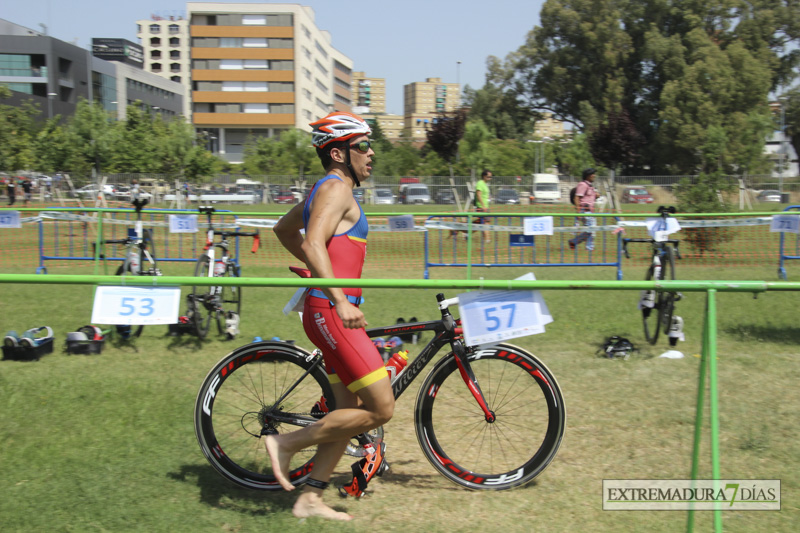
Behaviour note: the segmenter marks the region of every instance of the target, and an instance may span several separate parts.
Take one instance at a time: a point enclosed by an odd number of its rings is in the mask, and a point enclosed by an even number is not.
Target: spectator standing
[[[576,188],[574,199],[575,210],[582,214],[594,212],[594,208],[597,197],[597,190],[593,185],[596,175],[596,171],[593,167],[583,170],[582,176],[582,180]],[[589,231],[580,233],[574,238],[568,241],[570,249],[574,250],[576,246],[582,242],[586,241],[586,249],[591,252],[594,248],[594,232]],[[585,216],[578,218],[578,223],[586,227],[590,227],[595,225],[595,217]]]
[[[32,184],[30,179],[24,179],[21,183],[24,195],[23,198],[24,202],[24,206],[27,207],[32,196]]]
[[[481,213],[489,213],[489,198],[490,200],[489,184],[493,177],[492,171],[484,170],[476,185],[474,203],[475,211]],[[475,222],[479,224],[484,224],[488,223],[488,217],[479,217]],[[488,232],[485,232],[485,242],[490,242],[491,240]]]
[[[16,183],[15,178],[12,177],[8,179],[7,188],[7,193],[9,202],[8,205],[11,206],[15,203],[16,199]]]

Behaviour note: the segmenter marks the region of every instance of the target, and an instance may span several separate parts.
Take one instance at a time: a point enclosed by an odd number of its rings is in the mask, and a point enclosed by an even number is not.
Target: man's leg
[[[299,518],[318,516],[325,518],[339,520],[352,520],[352,516],[346,513],[336,511],[323,503],[322,498],[324,489],[313,487],[307,484],[293,507],[293,515]],[[311,479],[327,483],[340,459],[343,455],[350,438],[337,441],[319,444],[314,459],[314,466],[310,474]],[[337,408],[356,409],[359,405],[358,397],[347,389],[342,383],[334,383],[332,386]]]
[[[329,447],[323,447],[324,456],[321,461],[334,461],[334,451],[340,450],[333,465],[329,466],[331,472],[341,457],[347,442],[352,437],[387,423],[392,417],[394,409],[394,397],[388,376],[356,392],[362,403],[361,407],[348,407],[334,410],[312,425],[291,433],[265,436],[265,444],[273,466],[273,472],[285,490],[290,491],[294,489],[288,479],[289,466],[291,458],[296,452],[315,444],[335,443]],[[346,405],[353,406],[353,401],[345,399]]]

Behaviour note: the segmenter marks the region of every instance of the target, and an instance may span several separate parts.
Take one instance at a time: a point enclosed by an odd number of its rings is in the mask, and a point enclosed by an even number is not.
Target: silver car
[[[765,190],[760,192],[757,196],[757,201],[764,202],[781,202],[781,195],[780,191],[774,190]]]
[[[375,188],[373,192],[374,204],[379,205],[383,204],[386,205],[390,205],[395,203],[395,198],[393,194],[391,189],[387,188]]]
[[[411,184],[406,187],[404,197],[404,204],[427,204],[431,202],[430,192],[427,186],[423,184]]]

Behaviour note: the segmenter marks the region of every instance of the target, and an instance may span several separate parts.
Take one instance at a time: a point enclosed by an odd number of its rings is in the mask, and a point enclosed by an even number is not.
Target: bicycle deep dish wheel
[[[309,419],[324,416],[315,407],[323,396],[330,410],[335,408],[333,396],[323,365],[312,354],[301,348],[283,342],[263,342],[249,344],[235,350],[222,359],[209,373],[203,382],[197,396],[194,412],[195,433],[203,453],[214,468],[225,478],[242,487],[260,490],[283,490],[275,478],[261,436],[269,432],[282,433],[296,430],[300,426],[283,424],[279,415],[288,413],[306,415]],[[296,453],[290,466],[290,481],[296,485],[302,484],[312,468],[317,446]]]
[[[487,422],[483,412],[462,379],[455,358],[450,354],[437,363],[420,388],[415,409],[415,427],[418,440],[426,458],[445,478],[466,488],[480,490],[504,490],[527,484],[542,472],[556,456],[566,428],[566,411],[560,389],[552,373],[533,355],[513,345],[501,344],[489,348],[470,351],[468,359],[490,409],[496,417],[494,422]]]
[[[645,337],[648,343],[655,345],[662,327],[662,325],[665,333],[669,330],[674,310],[675,294],[668,291],[657,289],[655,294],[654,305],[652,309],[646,308],[642,309],[643,325]],[[664,255],[662,259],[661,270],[658,281],[663,281],[664,279],[675,280],[675,263],[674,250],[670,247],[666,247]],[[654,271],[652,264],[651,264],[644,280],[649,281],[653,279]]]

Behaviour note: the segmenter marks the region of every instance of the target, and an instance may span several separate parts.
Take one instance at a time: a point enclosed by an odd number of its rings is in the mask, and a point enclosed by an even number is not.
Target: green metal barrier
[[[0,283],[99,285],[120,286],[220,286],[225,285],[259,287],[346,287],[379,288],[527,290],[649,290],[657,289],[686,292],[706,292],[706,304],[703,329],[702,352],[699,373],[694,440],[692,456],[691,479],[697,479],[699,467],[703,417],[705,409],[705,386],[708,377],[712,480],[720,479],[719,426],[719,407],[717,365],[717,315],[716,296],[718,292],[739,292],[800,291],[800,282],[728,281],[535,281],[509,280],[425,280],[415,279],[393,280],[357,279],[244,278],[205,278],[166,276],[145,278],[138,276],[108,276],[0,274]],[[722,532],[722,510],[718,505],[714,512],[714,531]],[[694,511],[689,510],[686,531],[694,531]]]

